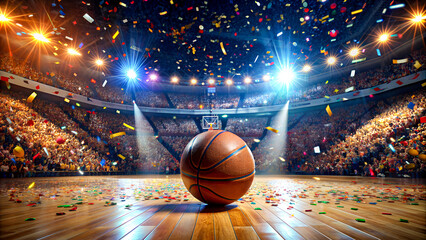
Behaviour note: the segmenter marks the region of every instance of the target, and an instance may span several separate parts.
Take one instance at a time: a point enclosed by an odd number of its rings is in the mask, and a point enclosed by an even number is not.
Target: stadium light
[[[334,57],[329,57],[327,60],[327,64],[330,65],[334,65],[336,62],[336,58]]]
[[[233,83],[234,82],[230,79],[227,79],[226,82],[227,85],[232,85]]]
[[[37,42],[42,42],[46,43],[49,42],[49,39],[41,33],[32,33],[32,35]]]
[[[419,15],[416,15],[410,20],[415,23],[421,23],[425,18],[426,20],[426,15],[425,15],[417,14]]]
[[[246,77],[244,80],[244,83],[248,84],[252,82],[250,81],[252,81],[250,77]]]
[[[190,83],[193,85],[197,84],[197,79],[194,78],[190,80]]]
[[[80,53],[74,49],[72,48],[68,48],[67,52],[69,53],[67,54],[81,56],[81,53]]]
[[[99,59],[98,58],[95,62],[97,66],[102,66],[104,62],[102,61],[104,60]]]
[[[385,33],[385,34],[380,35],[379,40],[379,42],[383,42],[382,43],[386,42],[389,38],[389,34]]]
[[[302,71],[304,72],[308,72],[312,69],[310,65],[307,64],[306,63],[303,67]]]
[[[351,49],[350,48],[349,54],[350,56],[355,57],[359,54],[359,49],[355,47]]]
[[[215,83],[215,80],[211,78],[208,80],[208,82],[211,86],[212,85]]]
[[[278,77],[279,81],[286,83],[290,83],[295,77],[295,73],[289,68],[285,68],[287,69],[283,69],[279,74]]]
[[[269,81],[270,79],[270,75],[267,74],[265,75],[261,78],[265,81]]]
[[[7,18],[6,15],[2,14],[0,14],[0,22],[7,22],[11,20]]]
[[[174,83],[178,83],[179,81],[178,77],[175,76],[171,78],[171,82]]]
[[[132,69],[131,69],[127,71],[127,75],[129,79],[133,79],[132,80],[136,78],[137,76],[136,72]]]
[[[156,74],[152,73],[152,75],[151,73],[149,77],[151,80],[155,80],[153,81],[157,80],[158,76]]]

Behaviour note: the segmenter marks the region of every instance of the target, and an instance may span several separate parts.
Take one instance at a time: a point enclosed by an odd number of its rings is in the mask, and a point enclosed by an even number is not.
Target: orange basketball
[[[209,130],[194,137],[186,146],[182,154],[180,166],[182,180],[188,190],[194,197],[203,202],[210,204],[219,204],[223,205],[231,203],[242,197],[250,187],[254,178],[255,172],[255,165],[253,156],[249,148],[241,138],[234,134],[226,131],[218,130]]]

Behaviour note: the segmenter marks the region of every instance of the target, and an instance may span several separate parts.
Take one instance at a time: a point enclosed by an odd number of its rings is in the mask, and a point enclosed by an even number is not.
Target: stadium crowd
[[[324,83],[319,83],[303,87],[299,87],[299,90],[291,92],[287,94],[283,94],[273,90],[267,93],[250,93],[240,96],[236,94],[224,95],[207,96],[191,94],[167,93],[153,92],[146,89],[137,92],[133,98],[126,90],[109,83],[104,86],[100,86],[100,83],[93,84],[93,91],[91,85],[73,75],[65,76],[60,74],[48,73],[46,75],[37,71],[25,60],[4,55],[0,61],[0,69],[9,72],[25,77],[29,79],[50,85],[54,85],[69,91],[89,97],[97,96],[102,100],[115,103],[127,104],[131,104],[134,97],[137,104],[141,106],[163,108],[193,109],[208,108],[210,103],[213,109],[220,109],[237,108],[241,100],[241,107],[245,108],[283,104],[289,100],[292,102],[301,102],[335,95],[343,93],[347,89],[352,88],[354,91],[372,87],[412,74],[425,68],[422,66],[418,68],[414,67],[416,61],[423,63],[426,61],[426,56],[423,49],[411,52],[409,59],[406,63],[398,64],[389,64],[384,66],[379,70],[373,69],[373,70],[357,73],[352,77],[344,77],[340,79],[332,79]],[[170,98],[171,104],[167,101],[166,94]]]
[[[185,146],[200,130],[196,123],[199,119],[163,117],[149,117],[150,121],[143,118],[139,127],[142,131],[141,137],[124,124],[135,126],[134,115],[84,109],[64,103],[49,102],[37,97],[31,104],[24,100],[28,95],[11,89],[0,91],[0,140],[1,144],[0,155],[2,176],[32,176],[37,173],[67,172],[130,172],[175,173],[179,171],[179,159]],[[408,150],[414,149],[423,154],[426,150],[426,123],[420,123],[420,117],[425,116],[426,96],[420,91],[379,101],[372,100],[365,103],[354,104],[350,103],[334,108],[331,118],[323,109],[303,113],[289,114],[286,154],[276,155],[270,145],[273,133],[264,129],[268,123],[268,117],[227,118],[225,129],[242,137],[253,151],[256,161],[256,169],[260,172],[276,171],[298,173],[379,176],[425,176],[425,162]],[[156,93],[148,91],[135,95],[137,105],[153,107],[169,107],[168,97],[176,108],[199,108],[201,104],[211,103],[213,108],[236,108],[241,100],[242,107],[250,107],[284,103],[284,99],[272,93],[261,94],[230,95],[210,98],[207,102],[205,96],[193,97],[189,95],[170,93]],[[355,90],[375,86],[414,73],[419,70],[413,66],[413,60],[403,64],[385,66],[382,70],[357,73],[355,77],[345,78],[340,81],[312,87],[293,96],[292,101],[302,101],[337,94],[352,86]],[[88,87],[84,87],[78,78],[70,76],[43,74],[36,71],[24,60],[5,57],[0,60],[0,69],[49,85],[58,84],[66,89],[89,97],[96,94]],[[96,93],[103,100],[120,103],[130,103],[132,99],[119,88],[108,85],[104,88],[95,87]],[[425,62],[424,54],[415,51],[411,58]],[[13,151],[19,145],[25,153],[24,157],[16,157]],[[125,132],[124,136],[111,138],[111,134]],[[322,153],[314,153],[314,147],[319,147]]]

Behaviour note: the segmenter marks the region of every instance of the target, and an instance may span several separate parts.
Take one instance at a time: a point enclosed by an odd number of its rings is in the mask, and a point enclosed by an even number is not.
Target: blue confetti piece
[[[73,111],[75,108],[74,104],[72,107]]]
[[[79,46],[79,48],[82,48],[84,44],[82,43],[80,43]]]
[[[19,32],[16,34],[19,36],[23,35]]]
[[[59,13],[64,16],[65,16],[65,13],[61,10],[60,9]]]
[[[378,23],[384,22],[383,21],[383,19],[379,19],[375,22]]]
[[[63,9],[64,9],[63,6],[59,5],[60,8]]]
[[[56,3],[52,3],[52,7],[56,7]]]
[[[415,105],[413,102],[410,102],[407,106],[408,108],[413,110]]]
[[[376,49],[378,57],[379,56],[381,56],[381,53],[379,49]]]
[[[396,151],[392,145],[393,144],[389,144],[389,147],[394,154]]]
[[[100,142],[101,140],[101,139],[98,135],[97,137],[97,141]]]

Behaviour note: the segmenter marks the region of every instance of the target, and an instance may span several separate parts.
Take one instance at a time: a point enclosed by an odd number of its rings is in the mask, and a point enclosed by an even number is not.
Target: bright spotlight
[[[387,41],[389,37],[389,35],[387,34],[383,34],[379,37],[379,41],[383,43]]]
[[[49,38],[48,40],[42,33],[33,33],[32,35],[36,41],[41,42],[45,42],[45,43],[49,42]]]
[[[252,81],[250,77],[246,77],[244,80],[244,83],[248,84],[252,82],[250,81]]]
[[[212,85],[215,83],[215,80],[210,78],[208,81],[209,84]]]
[[[426,15],[422,16],[424,15],[419,14],[417,15],[416,15],[410,20],[415,23],[421,23],[425,18],[426,20]]]
[[[234,82],[230,79],[227,79],[226,82],[227,85],[232,85],[233,83]]]
[[[283,82],[288,83],[289,83],[295,78],[295,74],[294,73],[291,69],[288,68],[283,70],[279,73],[278,79]]]
[[[197,84],[197,80],[194,78],[190,80],[190,83],[193,85]]]
[[[4,14],[0,14],[0,22],[8,22],[10,19],[7,18]]]
[[[97,66],[102,66],[104,62],[102,61],[104,60],[99,59],[98,58],[95,62]]]
[[[74,49],[72,48],[68,48],[67,52],[69,53],[67,54],[81,56],[81,53],[80,53]]]
[[[334,57],[330,57],[327,59],[327,63],[330,65],[334,65],[336,62],[336,58]]]
[[[137,76],[136,72],[132,69],[131,69],[127,71],[127,75],[129,79],[133,79],[132,80],[136,78]]]
[[[305,72],[309,72],[311,70],[311,66],[307,64],[305,66],[304,64],[302,71]]]
[[[265,81],[269,81],[270,79],[270,75],[267,74],[265,75],[261,78]]]
[[[153,81],[157,80],[158,76],[157,75],[153,73],[154,74],[150,74],[149,78],[152,80],[155,80]]]
[[[171,78],[171,82],[174,83],[178,83],[179,80],[178,77],[175,76]]]
[[[357,48],[353,48],[349,51],[349,55],[353,57],[356,57],[359,53],[359,49]]]

